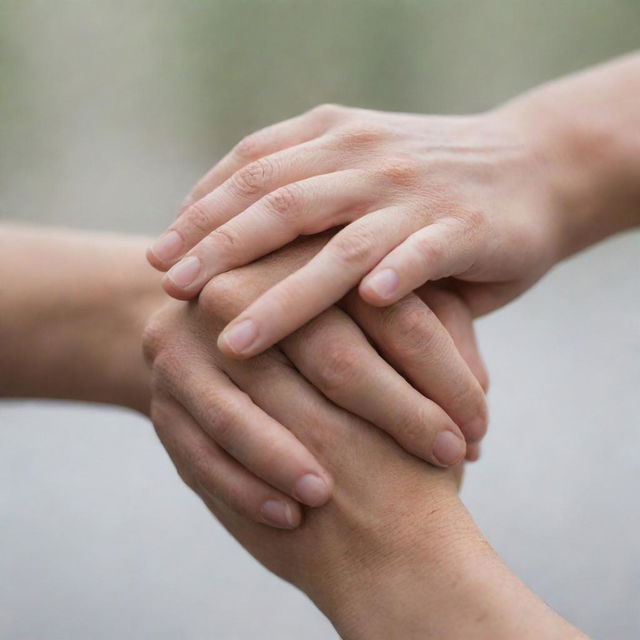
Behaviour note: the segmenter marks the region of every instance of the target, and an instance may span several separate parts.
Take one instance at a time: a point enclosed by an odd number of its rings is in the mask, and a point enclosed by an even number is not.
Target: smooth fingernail
[[[366,287],[382,299],[390,298],[394,294],[398,287],[399,283],[398,277],[395,271],[391,269],[383,269],[366,281]]]
[[[448,467],[460,462],[466,453],[466,445],[464,440],[450,431],[443,431],[436,438],[433,449],[433,455],[441,465]]]
[[[286,528],[288,529],[297,527],[296,517],[295,519],[292,508],[289,504],[276,500],[268,500],[261,506],[261,515],[267,523],[280,528]]]
[[[255,340],[258,334],[257,327],[253,321],[247,319],[229,327],[221,334],[221,338],[229,347],[234,353],[241,353],[247,349]]]
[[[164,262],[172,260],[179,255],[183,247],[183,240],[177,231],[170,231],[164,235],[151,246],[152,253],[160,260]]]
[[[180,288],[185,288],[192,284],[200,271],[201,265],[200,259],[194,256],[189,256],[178,263],[167,272],[167,277],[172,281],[174,285]]]
[[[328,484],[321,478],[314,474],[306,474],[297,481],[294,488],[294,497],[309,506],[319,506],[325,503],[329,499],[330,491]]]

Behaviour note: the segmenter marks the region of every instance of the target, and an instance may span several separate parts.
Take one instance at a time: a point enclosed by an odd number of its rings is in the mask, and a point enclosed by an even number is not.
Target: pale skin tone
[[[142,264],[140,240],[0,228],[1,270],[15,274],[5,283],[0,301],[1,389],[4,396],[40,396],[111,402],[142,410],[150,401],[157,431],[183,477],[238,540],[267,567],[306,592],[346,639],[409,638],[572,638],[583,637],[528,590],[495,556],[456,495],[460,469],[438,469],[405,452],[388,434],[333,404],[296,370],[318,366],[325,340],[346,341],[341,313],[329,310],[321,323],[292,334],[288,346],[271,350],[247,364],[222,355],[211,338],[234,314],[299,260],[290,251],[230,275],[221,298],[222,285],[206,287],[199,305],[161,301],[155,276]],[[303,525],[290,532],[252,521],[237,509],[234,493],[245,489],[242,479],[252,475],[208,435],[211,427],[197,410],[208,388],[215,410],[222,410],[229,386],[225,379],[243,391],[257,407],[282,424],[320,461],[335,483],[331,501],[319,509],[306,509]],[[475,369],[479,362],[468,311],[463,304],[447,298],[433,303],[454,342]],[[151,383],[139,351],[145,324],[145,351],[152,364]],[[48,258],[47,272],[30,267],[34,255]],[[232,473],[241,484],[228,484]]]
[[[163,282],[166,292],[183,300],[195,296],[210,278],[266,254],[299,236],[343,226],[317,255],[241,311],[219,336],[219,348],[230,357],[250,357],[273,345],[357,286],[362,299],[374,306],[390,305],[426,282],[445,279],[477,315],[496,309],[526,290],[559,260],[613,233],[637,225],[640,205],[640,54],[635,54],[545,86],[484,114],[462,117],[386,113],[328,105],[257,132],[244,139],[196,185],[177,220],[147,253],[152,265],[168,272]]]

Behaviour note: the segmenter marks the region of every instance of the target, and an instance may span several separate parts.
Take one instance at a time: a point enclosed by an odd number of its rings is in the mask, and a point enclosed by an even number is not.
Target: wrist
[[[624,86],[628,71],[632,72],[631,81],[640,87],[640,69],[616,70],[616,66],[629,68],[629,62],[606,65],[536,89],[504,105],[496,112],[516,123],[530,149],[533,163],[541,169],[551,206],[549,224],[553,231],[559,260],[619,232],[640,224],[640,121],[640,101]],[[618,101],[614,95],[625,88],[627,99]],[[640,66],[640,58],[635,58],[635,67]]]
[[[582,637],[526,588],[502,563],[478,530],[467,511],[454,493],[435,493],[423,512],[408,520],[405,528],[385,529],[384,552],[373,563],[363,555],[341,565],[339,574],[309,594],[330,619],[344,640],[374,640],[395,637],[445,640],[471,637],[493,639],[553,637],[564,638]]]

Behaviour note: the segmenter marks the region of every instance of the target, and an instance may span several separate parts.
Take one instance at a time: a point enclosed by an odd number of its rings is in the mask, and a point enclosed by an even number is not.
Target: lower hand
[[[486,414],[478,380],[486,384],[486,374],[476,348],[469,311],[453,294],[432,288],[421,293],[433,308],[433,312],[415,296],[387,310],[372,309],[353,296],[344,301],[344,307],[382,347],[386,356],[406,377],[397,372],[373,349],[360,329],[341,308],[333,307],[282,343],[245,366],[221,354],[212,341],[225,322],[259,292],[287,273],[296,262],[305,259],[312,245],[321,246],[323,239],[315,238],[257,263],[215,279],[204,290],[197,304],[171,303],[152,320],[146,331],[145,348],[153,370],[152,416],[159,431],[168,431],[172,415],[181,415],[199,433],[200,453],[183,449],[181,466],[187,481],[257,521],[288,528],[299,525],[301,517],[300,502],[315,507],[328,499],[333,479],[316,459],[317,450],[302,445],[294,436],[299,425],[292,421],[292,407],[303,406],[306,422],[323,427],[311,407],[321,401],[337,412],[336,405],[383,428],[408,451],[442,467],[457,463],[465,456],[463,433],[432,398],[468,412],[466,436],[471,443],[466,455],[473,460],[486,426]],[[255,383],[267,394],[278,389],[283,402],[271,411],[264,411],[252,394]],[[467,393],[459,393],[468,379]]]
[[[165,290],[176,298],[187,299],[196,295],[210,278],[269,253],[300,236],[344,225],[317,255],[256,299],[221,334],[219,346],[226,355],[249,358],[274,344],[338,300],[360,283],[359,293],[369,304],[385,306],[396,302],[426,282],[452,277],[476,314],[484,312],[511,299],[533,284],[558,258],[556,234],[561,214],[552,176],[556,168],[543,161],[532,142],[536,134],[527,120],[513,116],[508,108],[472,117],[441,117],[386,113],[332,106],[326,106],[258,132],[245,139],[196,186],[181,215],[147,257],[162,271],[174,265],[164,279]]]

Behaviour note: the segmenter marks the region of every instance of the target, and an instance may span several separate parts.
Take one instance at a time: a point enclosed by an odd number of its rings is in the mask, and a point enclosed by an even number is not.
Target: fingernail
[[[258,332],[256,327],[253,321],[247,319],[226,329],[221,336],[222,340],[236,353],[241,353],[247,349],[257,338]]]
[[[296,527],[297,523],[290,505],[286,503],[276,500],[268,500],[261,506],[261,514],[265,521],[270,524],[277,527],[290,529]]]
[[[178,263],[167,272],[167,276],[177,287],[182,288],[188,287],[195,279],[200,271],[201,265],[200,259],[194,256],[189,256]]]
[[[164,262],[172,260],[179,255],[183,245],[183,240],[177,231],[169,231],[153,244],[151,248],[152,253],[160,260]]]
[[[458,463],[464,456],[466,452],[466,445],[464,440],[450,431],[443,431],[436,438],[433,449],[433,455],[441,465],[448,467]]]
[[[294,497],[309,506],[319,506],[323,504],[328,500],[330,492],[328,484],[321,478],[314,474],[306,474],[296,482],[294,489]]]
[[[398,277],[395,271],[391,269],[385,269],[375,274],[366,281],[366,287],[372,291],[378,296],[383,299],[389,298],[393,295],[397,288],[399,283]]]

